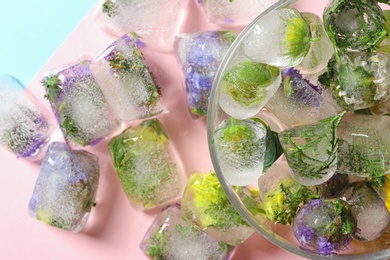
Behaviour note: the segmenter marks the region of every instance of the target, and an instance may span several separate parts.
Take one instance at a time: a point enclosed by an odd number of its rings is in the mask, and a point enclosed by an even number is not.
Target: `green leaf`
[[[258,63],[247,60],[241,62],[234,67],[223,76],[222,91],[226,94],[230,96],[239,103],[246,106],[251,106],[260,104],[265,99],[267,91],[266,92],[266,87],[270,86],[280,76],[280,72],[279,68],[262,63]]]
[[[376,1],[358,0],[334,0],[329,3],[323,13],[324,26],[329,37],[336,47],[336,52],[345,53],[348,49],[355,50],[370,50],[382,37],[386,35],[386,31],[384,28],[385,19],[382,10]]]
[[[50,74],[49,76],[45,77],[42,81],[42,83],[46,90],[46,95],[45,93],[44,98],[48,99],[51,103],[53,105],[55,104],[57,99],[58,93],[61,89],[62,82],[61,81],[57,75]]]

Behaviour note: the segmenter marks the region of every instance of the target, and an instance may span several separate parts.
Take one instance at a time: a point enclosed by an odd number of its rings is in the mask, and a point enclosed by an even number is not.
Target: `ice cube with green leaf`
[[[282,131],[279,135],[279,139],[288,163],[292,177],[302,185],[311,186],[323,183],[330,179],[336,171],[337,165],[337,157],[338,146],[337,127],[345,113],[344,111],[336,116],[324,119],[316,123],[298,126]]]
[[[143,251],[145,255],[152,259],[158,260],[163,259],[178,259],[176,260],[198,259],[221,260],[228,259],[233,247],[227,244],[217,240],[198,228],[194,223],[184,218],[179,205],[170,205],[157,216],[145,235],[140,245],[141,250]]]
[[[151,117],[163,111],[162,104],[160,98],[160,90],[155,82],[152,74],[145,62],[143,53],[137,44],[139,40],[136,35],[129,34],[125,34],[110,45],[99,55],[92,60],[91,65],[91,70],[96,81],[99,85],[108,103],[120,121],[131,121],[137,119]]]
[[[293,8],[284,8],[274,10],[258,19],[242,41],[241,48],[245,56],[256,62],[263,63],[274,66],[283,67],[292,67],[300,64],[309,51],[312,39],[310,26],[307,20],[303,18],[300,12]]]
[[[390,137],[387,130],[390,128],[390,118],[386,116],[365,115],[353,114],[348,114],[342,121],[338,129],[339,143],[338,154],[337,171],[341,173],[363,177],[380,177],[390,173]]]
[[[261,63],[255,62],[245,59],[239,61],[222,76],[221,87],[219,104],[226,113],[238,119],[245,119],[256,115],[277,90],[281,82],[281,76],[280,69],[276,67]]]
[[[28,91],[21,84],[16,78],[8,75],[4,75],[0,77],[0,101],[2,105],[0,111],[0,145],[17,155],[17,157],[35,159],[42,149],[49,141],[54,131],[54,123],[49,116],[49,112],[39,105]]]
[[[324,27],[329,37],[335,46],[336,56],[344,53],[349,50],[361,51],[372,50],[377,42],[386,35],[386,31],[384,27],[385,18],[382,10],[377,1],[355,0],[334,0],[329,2],[324,11],[323,15]]]
[[[282,151],[277,136],[265,122],[257,118],[243,120],[239,120],[232,117],[221,122],[215,131],[213,137],[213,143],[223,176],[229,184],[237,186],[245,186],[255,182],[263,173],[263,171],[270,167],[275,160],[281,155]]]
[[[345,110],[355,110],[367,108],[384,102],[390,98],[390,55],[383,52],[351,51],[347,51],[339,55],[338,59],[333,59],[329,62],[327,72],[321,75],[319,79],[323,87],[330,89],[334,97],[338,103]]]
[[[50,71],[43,77],[42,84],[46,91],[45,98],[49,100],[51,106],[66,140],[71,145],[79,145],[84,146],[98,143],[103,138],[109,134],[118,124],[92,74],[90,67],[91,60],[84,60],[68,67]]]
[[[149,209],[158,206],[180,196],[184,187],[183,180],[183,175],[176,157],[173,156],[172,145],[162,124],[156,119],[144,121],[139,125],[128,128],[120,134],[110,140],[108,146],[110,154],[120,181],[130,203],[136,210]]]
[[[194,172],[191,176],[188,182],[181,201],[182,210],[185,217],[199,226],[203,230],[217,239],[231,245],[237,245],[243,242],[255,231],[250,227],[236,210],[230,202],[223,189],[215,173],[198,173]],[[245,196],[247,200],[252,199],[250,196],[240,192]],[[236,187],[237,192],[244,188]]]

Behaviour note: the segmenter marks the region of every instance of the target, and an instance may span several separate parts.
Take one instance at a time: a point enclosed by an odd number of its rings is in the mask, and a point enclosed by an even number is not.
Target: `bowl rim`
[[[260,227],[258,223],[253,219],[249,217],[251,213],[246,208],[241,206],[242,204],[232,188],[226,181],[222,173],[216,154],[213,142],[213,138],[216,116],[218,113],[219,105],[214,102],[209,102],[207,116],[207,138],[210,156],[214,170],[221,185],[230,202],[247,223],[256,231],[267,240],[279,247],[299,256],[315,260],[328,259],[330,256],[322,256],[313,252],[307,251],[297,245],[295,246],[284,238],[272,232],[273,231],[268,232]],[[267,14],[277,9],[286,7],[301,0],[279,0],[260,14],[244,28],[232,44],[226,53],[214,77],[212,88],[210,93],[209,100],[214,100],[219,96],[220,84],[224,72],[232,59],[234,53],[245,37],[247,33],[257,21]],[[359,255],[335,254],[330,257],[336,259],[390,259],[390,249],[384,249],[379,251]]]

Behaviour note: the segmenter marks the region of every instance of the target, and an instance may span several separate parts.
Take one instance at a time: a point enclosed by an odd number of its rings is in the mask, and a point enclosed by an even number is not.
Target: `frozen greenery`
[[[170,154],[169,149],[169,139],[162,125],[156,119],[144,121],[141,125],[135,127],[131,127],[112,139],[109,143],[109,151],[123,188],[128,197],[131,204],[136,208],[151,208],[161,204],[179,195],[181,189],[182,183],[178,168]]]

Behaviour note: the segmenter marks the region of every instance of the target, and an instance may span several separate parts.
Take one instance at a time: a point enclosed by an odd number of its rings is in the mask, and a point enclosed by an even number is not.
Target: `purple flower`
[[[311,243],[312,238],[316,235],[314,230],[304,223],[303,219],[301,219],[296,223],[297,232],[296,236],[299,242],[302,246],[304,246]]]
[[[319,254],[322,255],[327,256],[331,256],[335,251],[334,245],[330,242],[329,242],[327,237],[322,236],[317,239],[318,251]]]
[[[319,86],[315,86],[302,76],[299,71],[292,68],[287,68],[282,71],[284,89],[286,94],[295,98],[296,101],[306,104],[315,106],[319,106],[320,102],[317,95],[314,93],[322,94],[322,90]],[[315,89],[315,92],[311,91]]]
[[[206,31],[198,34],[194,36],[190,35],[186,37],[192,37],[191,43],[188,48],[186,59],[182,61],[183,69],[186,78],[185,82],[188,100],[188,104],[193,114],[202,116],[207,114],[208,101],[211,90],[214,77],[221,61],[222,54],[221,53],[221,46],[230,45],[230,38],[225,37],[226,32],[222,31]]]

